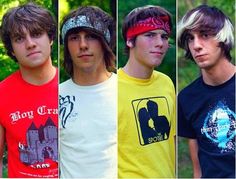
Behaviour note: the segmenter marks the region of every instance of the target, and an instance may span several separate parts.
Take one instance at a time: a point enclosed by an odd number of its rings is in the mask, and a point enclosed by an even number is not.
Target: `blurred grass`
[[[178,137],[178,178],[192,178],[193,174],[192,163],[191,164],[191,159],[189,155],[188,140],[186,138]]]
[[[6,145],[4,151],[3,156],[3,171],[2,176],[3,178],[7,178],[8,177],[7,172],[8,174],[7,165],[8,167],[7,162],[7,153],[8,155]]]
[[[3,178],[7,178],[7,168],[3,168]]]
[[[194,62],[188,59],[185,59],[184,56],[183,50],[179,49],[178,57],[178,92],[180,91],[188,85],[193,81],[200,75],[200,71],[199,69]],[[188,141],[186,138],[178,137],[178,178],[192,178],[193,174],[192,164],[191,159],[189,155]]]

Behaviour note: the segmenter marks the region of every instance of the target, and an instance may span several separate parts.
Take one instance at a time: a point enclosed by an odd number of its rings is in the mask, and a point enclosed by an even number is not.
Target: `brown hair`
[[[7,11],[7,13],[3,16],[1,28],[1,38],[6,49],[7,50],[7,54],[16,61],[17,61],[16,57],[12,55],[13,50],[12,46],[11,39],[16,36],[22,36],[23,32],[23,28],[26,28],[29,32],[31,34],[42,32],[46,32],[47,33],[50,40],[53,41],[56,37],[57,26],[55,21],[53,17],[49,11],[39,6],[32,3],[28,3],[18,7],[12,8]]]
[[[184,49],[185,51],[185,58],[193,60],[193,57],[190,51],[188,43],[189,37],[189,32],[193,30],[206,33],[215,37],[219,42],[219,46],[222,50],[224,54],[225,57],[230,61],[232,58],[230,52],[233,48],[234,42],[234,38],[233,33],[234,35],[234,29],[232,24],[229,18],[219,9],[213,6],[213,7],[206,5],[201,5],[187,12],[183,18],[181,20],[178,25],[178,45],[179,47]]]
[[[123,22],[122,29],[122,35],[125,42],[127,41],[127,37],[126,35],[129,28],[134,26],[135,24],[141,20],[147,19],[147,18],[151,17],[168,16],[170,28],[171,31],[172,29],[171,14],[166,10],[163,8],[159,6],[146,5],[148,6],[139,7],[132,10],[125,18]],[[125,52],[128,56],[129,52],[129,48],[126,44],[125,51]],[[135,45],[135,43],[136,37],[133,38],[129,40],[133,43],[134,47]]]
[[[70,29],[65,35],[64,42],[63,41],[64,47],[64,60],[63,65],[67,73],[72,77],[73,77],[73,65],[71,57],[68,48],[67,39],[68,41],[68,35],[75,33],[76,33],[81,30],[84,30],[89,32],[93,34],[98,38],[101,43],[104,53],[104,58],[106,67],[108,71],[115,71],[115,58],[116,58],[112,50],[113,50],[116,44],[115,41],[116,43],[115,23],[112,17],[99,8],[94,6],[83,6],[73,11],[66,16],[64,18],[61,26],[61,30],[63,26],[70,18],[76,17],[80,15],[85,15],[92,25],[95,25],[96,22],[99,22],[104,30],[108,28],[111,38],[110,42],[109,42],[105,39],[104,34],[97,30],[92,28],[86,27],[78,27]]]

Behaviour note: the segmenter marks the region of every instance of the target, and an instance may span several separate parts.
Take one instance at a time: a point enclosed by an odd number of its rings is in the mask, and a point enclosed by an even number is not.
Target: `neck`
[[[41,67],[31,68],[20,65],[20,71],[22,75],[22,78],[27,82],[34,85],[42,85],[52,80],[55,76],[56,72],[56,68],[52,65],[51,58],[50,58],[45,62],[46,63],[40,66]]]
[[[212,86],[216,86],[222,84],[227,81],[235,74],[236,70],[235,66],[230,62],[226,59],[223,59],[219,62],[220,64],[214,67],[207,69],[203,69],[201,70],[204,82],[207,84]]]
[[[144,79],[149,79],[151,76],[153,72],[154,68],[151,68],[142,64],[131,55],[130,55],[129,59],[127,63],[123,68],[124,72],[130,76],[135,78]]]
[[[89,86],[98,84],[108,79],[111,75],[111,73],[106,70],[106,68],[102,70],[98,70],[91,72],[80,70],[75,70],[75,67],[74,70],[73,81],[77,84],[83,86]]]

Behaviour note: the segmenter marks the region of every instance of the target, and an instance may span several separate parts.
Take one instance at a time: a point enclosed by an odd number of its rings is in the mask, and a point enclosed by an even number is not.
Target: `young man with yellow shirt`
[[[168,39],[172,28],[170,13],[158,6],[145,6],[134,9],[128,14],[124,20],[122,29],[123,37],[126,43],[126,50],[129,56],[127,64],[118,70],[118,174],[119,178],[155,178],[159,177],[164,178],[166,177],[171,178],[175,178],[175,122],[176,118],[175,107],[175,91],[174,86],[169,77],[164,74],[154,70],[155,67],[160,65],[169,47]]]

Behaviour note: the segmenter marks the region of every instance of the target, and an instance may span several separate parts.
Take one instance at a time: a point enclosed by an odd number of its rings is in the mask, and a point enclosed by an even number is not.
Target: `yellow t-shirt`
[[[154,71],[150,79],[139,79],[128,76],[122,69],[118,69],[118,178],[154,178],[159,177],[163,178],[167,177],[170,178],[175,177],[175,149],[174,138],[176,130],[176,123],[175,100],[176,102],[175,90],[172,82],[169,77],[162,73]]]

